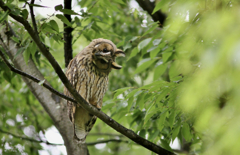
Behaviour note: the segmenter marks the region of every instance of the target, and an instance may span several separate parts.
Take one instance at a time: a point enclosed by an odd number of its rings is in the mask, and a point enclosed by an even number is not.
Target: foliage
[[[177,139],[183,151],[187,145],[187,152],[194,154],[238,154],[240,150],[238,146],[240,137],[239,130],[239,83],[240,58],[239,53],[240,14],[239,10],[240,6],[238,1],[209,0],[203,1],[198,0],[190,1],[155,1],[156,7],[153,12],[160,9],[168,14],[168,19],[163,28],[158,28],[158,23],[154,23],[150,16],[139,10],[130,8],[128,0],[97,1],[83,1],[77,3],[82,8],[87,7],[79,12],[63,9],[62,4],[55,7],[56,12],[47,18],[37,16],[37,24],[39,33],[42,40],[50,49],[52,53],[63,68],[63,31],[62,22],[75,28],[73,43],[74,55],[82,49],[94,38],[103,38],[110,39],[126,52],[127,57],[116,60],[124,67],[119,71],[112,71],[109,83],[109,89],[104,98],[103,111],[125,126],[152,142],[160,145],[166,149],[171,150],[171,143]],[[0,115],[1,119],[0,128],[19,135],[23,135],[38,139],[39,133],[43,132],[53,124],[45,112],[42,116],[43,110],[18,75],[11,73],[3,62],[0,62],[0,85],[2,104],[0,104]],[[0,11],[0,22],[7,18],[20,38],[12,38],[22,46],[19,54],[23,53],[26,63],[32,59],[54,88],[61,91],[63,87],[58,78],[44,57],[40,55],[34,42],[32,42],[28,34],[22,35],[25,29],[7,17],[8,13]],[[9,152],[8,146],[14,151],[20,151],[30,154],[38,154],[38,150],[42,149],[40,145],[32,142],[23,142],[16,138],[0,133],[2,152]],[[150,153],[139,146],[133,145],[130,140],[128,144],[119,144],[111,143],[99,150],[95,147],[90,148],[90,153],[115,154],[125,154]],[[15,14],[22,16],[30,21],[28,10],[22,7],[24,2],[4,1],[13,9]],[[112,129],[99,120],[90,133],[116,133]],[[74,15],[72,23],[68,22],[62,13]],[[93,136],[89,136],[86,141],[95,141],[106,137],[97,138]],[[26,133],[26,127],[32,134]],[[42,7],[40,4],[33,7]]]

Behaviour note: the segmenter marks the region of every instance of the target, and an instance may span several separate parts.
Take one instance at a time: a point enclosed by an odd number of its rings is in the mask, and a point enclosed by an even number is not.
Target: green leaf
[[[131,108],[134,100],[134,97],[133,96],[128,99],[128,104],[127,109],[129,112]]]
[[[43,23],[42,30],[45,32],[52,33],[56,33],[56,32],[52,27],[50,24],[51,23],[45,23],[44,25]]]
[[[175,120],[176,114],[176,110],[172,110],[170,116],[169,115],[169,120],[168,121],[171,128],[172,128]]]
[[[146,124],[152,116],[156,113],[160,111],[161,110],[155,107],[155,102],[153,102],[149,108],[147,110],[146,114],[144,118],[144,124]]]
[[[14,60],[18,55],[24,51],[27,47],[26,46],[24,47],[19,48],[16,54],[13,59]]]
[[[113,1],[121,4],[126,5],[126,3],[124,1],[120,0],[115,0]]]
[[[78,27],[81,27],[81,23],[78,17],[73,18],[75,19],[75,22]]]
[[[143,129],[139,132],[139,136],[143,137],[144,138],[145,138],[146,132],[146,131],[147,130]]]
[[[126,97],[125,99],[127,99],[131,97],[136,94],[139,90],[137,89],[135,89],[129,93]]]
[[[139,66],[137,68],[134,72],[133,74],[137,74],[145,70],[153,64],[157,59],[151,59],[143,63]]]
[[[63,8],[62,4],[58,5],[55,6],[55,11],[62,10]]]
[[[7,11],[2,14],[1,13],[0,19],[0,23],[4,21],[7,17],[9,13],[8,9]]]
[[[162,139],[161,140],[161,146],[169,151],[173,152],[170,146],[169,145],[169,144],[166,140]]]
[[[158,130],[161,131],[163,129],[165,120],[166,120],[166,118],[168,115],[168,111],[167,110],[163,110],[163,112],[161,114],[159,119],[158,120],[158,124],[157,122],[158,126]]]
[[[152,27],[149,28],[142,36],[142,37],[156,29],[159,25],[156,23],[152,24]]]
[[[79,14],[73,11],[74,10],[66,9],[60,9],[59,11],[63,12],[64,14],[73,15],[79,15]]]
[[[21,11],[21,14],[24,19],[27,19],[28,18],[28,14],[29,14],[27,10],[28,9],[25,9]]]
[[[160,0],[162,1],[158,2],[154,9],[152,13],[152,15],[159,10],[160,10],[163,4],[164,0]]]
[[[174,141],[177,136],[178,135],[180,130],[181,124],[177,124],[179,125],[173,129],[172,134],[172,141]]]
[[[152,40],[154,41],[152,42],[154,46],[157,46],[161,43],[162,39],[154,39],[156,40]]]
[[[131,52],[129,57],[127,61],[128,61],[133,57],[137,55],[138,51],[137,47],[135,47]]]
[[[122,94],[123,92],[129,89],[134,88],[132,87],[127,87],[123,88],[113,91],[117,93],[114,94],[114,99],[116,99],[118,95]]]
[[[45,81],[45,79],[41,81],[37,84],[39,85],[43,85],[43,84]]]
[[[156,80],[160,78],[162,74],[166,71],[167,67],[167,63],[164,63],[159,65],[155,68],[154,73],[154,80]]]
[[[20,40],[16,37],[12,36],[11,39],[17,43],[20,43]]]
[[[137,104],[140,108],[141,110],[144,106],[144,98],[147,93],[144,91],[138,95],[136,103],[137,103]]]
[[[155,132],[154,133],[149,135],[149,139],[147,140],[152,141],[156,138],[157,138],[159,133],[160,133],[159,130],[155,130]]]
[[[141,41],[138,45],[138,50],[140,51],[150,43],[152,38],[148,38],[146,39]]]
[[[58,25],[55,20],[50,20],[50,22],[49,22],[51,26],[55,31],[59,32],[59,28]]]
[[[192,136],[189,125],[185,122],[183,125],[182,130],[181,128],[181,132],[183,136],[186,140],[188,142],[190,142],[192,138]]]
[[[29,47],[29,45],[23,53],[23,56],[26,64],[28,64],[28,61],[30,57],[31,51]]]
[[[66,17],[60,14],[57,14],[56,17],[58,18],[64,23],[68,26],[71,26],[71,24]]]
[[[3,76],[5,80],[7,80],[10,84],[11,82],[11,78],[12,80],[11,76],[11,72],[9,71],[5,72],[7,71],[4,71]]]
[[[93,20],[92,22],[91,22],[83,28],[83,30],[90,29],[92,26],[94,22]]]
[[[151,52],[150,50],[150,57],[151,59],[155,58],[160,51],[161,51],[159,47],[154,48]]]

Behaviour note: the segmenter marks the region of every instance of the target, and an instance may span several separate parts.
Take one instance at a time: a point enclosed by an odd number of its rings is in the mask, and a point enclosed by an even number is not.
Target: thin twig
[[[110,136],[121,137],[125,137],[122,135],[118,134],[104,133],[89,133],[88,136]]]
[[[25,140],[38,143],[44,143],[48,145],[65,145],[63,144],[57,144],[51,143],[47,141],[40,140],[36,140],[31,138],[20,136],[17,135],[7,131],[5,131],[0,128],[0,132],[10,135],[16,138],[20,138],[21,140]]]
[[[26,140],[31,142],[40,143],[44,143],[48,145],[56,145],[54,146],[58,145],[56,146],[61,145],[65,145],[63,144],[59,144],[51,143],[47,141],[40,140],[36,140],[31,138],[20,136],[10,132],[6,131],[5,131],[0,128],[0,132],[6,134],[10,135],[16,138],[18,138],[22,140]],[[128,141],[126,140],[114,139],[110,139],[108,140],[102,140],[94,142],[91,142],[85,143],[89,146],[91,146],[99,144],[107,143],[111,142],[115,142],[119,143],[121,142],[128,143]]]
[[[38,33],[37,26],[34,13],[33,6],[35,0],[31,0],[30,4],[32,5],[29,5],[31,17],[32,21],[33,27],[36,33]]]
[[[89,146],[99,144],[112,142],[116,142],[120,143],[121,142],[128,143],[128,141],[126,140],[114,139],[110,139],[108,140],[103,140],[95,142],[91,142],[85,143]]]
[[[0,48],[0,55],[5,63],[9,68],[12,71],[18,74],[28,78],[38,83],[42,81],[37,78],[24,72],[22,72],[22,71],[15,68],[11,65],[5,57],[2,51],[1,50]],[[67,100],[72,102],[77,103],[74,99],[67,96],[61,93],[54,89],[49,85],[45,82],[44,81],[43,86],[46,88],[50,91],[59,96]]]

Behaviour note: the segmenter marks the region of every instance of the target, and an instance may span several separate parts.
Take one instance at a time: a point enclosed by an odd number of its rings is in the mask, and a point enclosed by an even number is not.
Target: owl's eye
[[[105,47],[103,50],[104,53],[108,52],[108,51]]]

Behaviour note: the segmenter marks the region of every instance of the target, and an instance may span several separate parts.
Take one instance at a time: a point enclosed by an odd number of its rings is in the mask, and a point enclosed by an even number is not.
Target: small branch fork
[[[2,52],[0,48],[0,55],[4,62],[9,68],[12,71],[18,74],[28,78],[32,80],[37,83],[41,82],[41,80],[35,77],[15,68],[11,65],[5,57],[3,52]],[[49,85],[44,82],[42,85],[53,93],[63,98],[72,102],[77,103],[75,100],[61,93],[54,89]]]
[[[23,25],[38,47],[41,53],[45,56],[52,66],[58,75],[62,82],[68,90],[71,93],[75,100],[74,100],[70,98],[67,99],[71,101],[78,104],[88,111],[92,114],[96,116],[110,126],[117,131],[121,133],[130,139],[148,149],[158,154],[171,155],[175,154],[165,149],[164,149],[157,145],[143,138],[135,133],[131,130],[126,128],[111,118],[101,111],[100,111],[95,107],[90,104],[81,97],[81,96],[75,89],[72,85],[67,78],[59,65],[52,55],[49,51],[49,50],[41,41],[38,35],[33,29],[27,20],[26,20],[20,16],[11,13],[11,9],[5,5],[5,3],[1,0],[0,1],[0,7],[5,11],[9,11],[9,15],[14,19]],[[36,82],[40,82],[41,81],[29,75],[11,67],[11,66],[7,66],[12,68],[10,69],[13,70],[17,73],[22,74]],[[56,91],[50,86],[44,83],[44,87],[48,88],[51,92],[56,93],[62,97],[66,98],[66,96]]]

